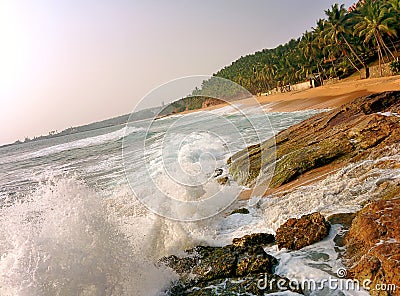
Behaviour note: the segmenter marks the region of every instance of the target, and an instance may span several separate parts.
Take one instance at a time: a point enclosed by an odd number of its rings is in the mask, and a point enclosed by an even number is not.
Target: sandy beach
[[[338,107],[358,97],[364,96],[385,91],[400,90],[400,76],[396,76],[392,77],[388,77],[359,80],[346,80],[333,84],[307,90],[298,92],[294,92],[258,97],[258,101],[263,105],[267,105],[270,109],[270,111],[278,112],[279,111],[288,111],[286,112],[310,109],[322,109]]]
[[[329,109],[338,107],[359,97],[386,91],[400,90],[400,76],[393,76],[391,77],[373,78],[361,80],[352,78],[343,80],[336,83],[302,91],[282,93],[266,96],[257,96],[256,99],[263,107],[266,112],[289,112],[312,109]],[[254,99],[245,99],[232,102],[232,104],[251,106],[255,103]],[[204,108],[201,110],[212,110],[220,108],[227,105],[227,103]],[[189,113],[199,111],[197,110],[182,112]]]

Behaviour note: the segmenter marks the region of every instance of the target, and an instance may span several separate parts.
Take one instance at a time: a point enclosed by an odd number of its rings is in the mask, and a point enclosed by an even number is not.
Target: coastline
[[[400,76],[390,76],[392,77],[372,78],[360,80],[348,78],[333,84],[326,85],[302,91],[296,91],[265,96],[259,96],[255,97],[258,102],[266,112],[291,112],[315,109],[330,109],[338,107],[359,97],[365,96],[386,91],[393,91],[400,90]],[[254,106],[254,98],[249,99],[244,99],[207,107],[195,110],[181,112],[176,114],[186,114],[201,111],[209,111],[221,108],[231,104],[239,104],[248,107]]]
[[[359,97],[331,111],[320,113],[277,134],[275,140],[267,140],[259,145],[250,146],[232,156],[227,162],[230,174],[237,183],[248,188],[254,188],[256,179],[274,190],[284,189],[284,192],[265,192],[263,199],[258,191],[255,197],[258,201],[240,201],[241,208],[232,208],[224,219],[246,220],[246,216],[257,211],[266,222],[241,237],[234,237],[231,244],[216,246],[201,244],[187,251],[183,258],[172,255],[159,260],[179,275],[179,280],[174,283],[168,295],[216,295],[214,291],[230,293],[220,295],[236,295],[232,291],[243,291],[258,295],[290,290],[296,295],[309,295],[307,289],[289,283],[300,283],[299,273],[306,271],[297,265],[301,262],[287,260],[312,251],[321,259],[309,259],[316,268],[321,262],[325,265],[321,270],[330,270],[330,277],[336,272],[336,282],[342,279],[362,283],[368,282],[367,288],[371,295],[399,295],[397,289],[400,285],[400,265],[397,259],[400,253],[400,222],[397,218],[400,213],[400,164],[400,91],[389,91]],[[271,182],[263,180],[263,169],[274,159],[261,157],[262,152],[269,153],[276,142],[277,161]],[[256,285],[262,277],[281,282],[282,286],[269,285],[267,290]],[[339,288],[343,292],[352,291],[350,287]],[[321,289],[327,291],[332,288],[321,285]],[[383,294],[381,287],[388,288]]]

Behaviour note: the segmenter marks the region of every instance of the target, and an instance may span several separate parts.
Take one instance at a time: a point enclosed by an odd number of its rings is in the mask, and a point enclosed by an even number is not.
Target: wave
[[[91,137],[86,138],[70,142],[48,147],[42,149],[29,154],[27,158],[34,158],[46,156],[68,150],[87,147],[92,146],[100,145],[107,142],[121,139],[125,136],[133,133],[145,131],[145,128],[125,127],[113,132],[97,136]]]
[[[130,238],[118,227],[123,224],[122,217],[113,212],[120,203],[107,203],[82,182],[72,178],[64,178],[57,180],[50,180],[43,184],[28,197],[15,203],[5,204],[0,210],[0,226],[2,230],[0,234],[0,295],[34,296],[39,295],[156,295],[165,288],[174,276],[166,270],[155,267],[151,258],[146,256],[149,242],[143,230],[147,218],[136,213],[132,216],[143,220],[133,225],[131,231],[135,236]]]

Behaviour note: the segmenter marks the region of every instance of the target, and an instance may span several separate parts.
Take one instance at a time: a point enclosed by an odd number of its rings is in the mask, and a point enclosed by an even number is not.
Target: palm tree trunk
[[[383,60],[383,57],[379,41],[375,33],[374,32],[374,36],[377,44],[378,54],[379,67],[381,76],[382,78],[383,74],[381,63],[381,57]]]
[[[381,43],[386,51],[392,56],[393,60],[395,60],[395,57],[388,47],[386,45],[381,34],[379,33],[381,32],[377,32],[378,36],[379,40],[380,38]]]
[[[365,69],[366,67],[366,65],[364,63],[359,57],[352,47],[342,33],[341,35],[344,40],[346,44],[349,48],[353,54],[354,54],[357,59],[362,65]]]
[[[347,58],[353,67],[360,73],[361,73],[360,69],[356,66],[350,58],[350,57],[346,55]]]

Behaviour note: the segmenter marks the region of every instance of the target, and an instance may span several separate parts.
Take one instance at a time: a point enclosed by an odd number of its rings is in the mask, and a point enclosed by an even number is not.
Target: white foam
[[[235,103],[237,104],[230,104],[230,105],[219,108],[214,109],[209,111],[205,111],[205,112],[209,112],[213,114],[220,115],[226,115],[237,114],[240,112],[238,111],[242,109],[242,104],[241,104]]]
[[[57,153],[68,150],[87,147],[90,146],[94,146],[102,144],[110,141],[117,140],[122,138],[126,135],[132,134],[132,133],[144,131],[144,128],[137,128],[131,127],[123,128],[113,132],[97,136],[82,139],[57,145],[44,148],[38,151],[36,151],[28,155],[28,158],[32,158],[45,156]]]
[[[366,201],[373,200],[377,194],[375,190],[380,183],[385,180],[397,179],[400,173],[400,168],[390,168],[384,169],[380,168],[380,164],[384,162],[390,162],[394,165],[400,161],[400,155],[393,155],[374,160],[366,160],[355,164],[351,164],[332,175],[328,176],[325,180],[306,186],[301,187],[282,196],[276,197],[270,197],[260,200],[261,206],[264,210],[266,219],[268,225],[275,230],[289,218],[296,217],[313,212],[320,212],[326,215],[343,212],[354,212],[360,210],[362,206]]]
[[[395,112],[388,111],[386,112],[377,112],[377,114],[387,117],[395,116],[396,117],[400,117],[400,114],[399,114]]]
[[[112,211],[114,207],[105,207],[101,199],[91,190],[81,182],[68,178],[54,181],[42,186],[27,199],[2,208],[0,214],[0,226],[2,230],[0,237],[0,295],[49,295],[156,295],[168,284],[172,277],[168,272],[155,267],[147,254],[145,218],[139,215],[140,224],[133,224],[135,236],[130,238],[118,227],[123,223]]]

